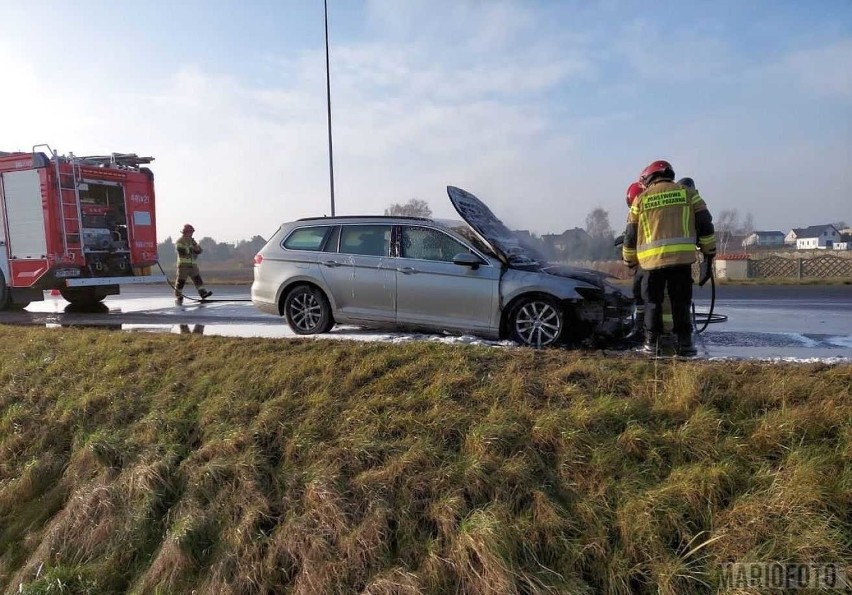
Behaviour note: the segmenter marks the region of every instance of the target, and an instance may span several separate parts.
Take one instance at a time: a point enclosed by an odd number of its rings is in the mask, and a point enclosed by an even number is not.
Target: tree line
[[[560,232],[538,235],[531,232],[519,230],[514,232],[521,243],[534,249],[548,258],[556,261],[611,260],[621,260],[621,250],[614,245],[616,236],[624,231],[622,229],[614,230],[610,224],[609,211],[598,206],[586,215],[584,228],[577,227]],[[743,215],[736,209],[720,210],[715,220],[716,235],[720,253],[729,250],[738,250],[742,239],[755,231],[756,227],[752,213],[748,212]],[[411,198],[406,204],[394,203],[385,210],[385,215],[400,216],[431,217],[432,212],[426,201]]]
[[[598,206],[586,215],[584,228],[577,227],[560,232],[540,235],[526,231],[515,231],[518,240],[554,261],[621,260],[620,250],[614,246],[615,237],[623,231],[619,228],[616,232],[610,224],[609,212]],[[266,239],[257,235],[249,240],[242,240],[235,243],[219,242],[208,236],[198,241],[204,252],[205,264],[228,263],[251,264],[255,254],[266,244]],[[746,213],[742,218],[737,210],[721,210],[715,219],[716,233],[720,251],[740,249],[731,240],[735,238],[740,239],[756,230],[752,213]],[[432,218],[432,211],[426,200],[412,199],[405,203],[394,203],[385,208],[384,215]],[[163,265],[175,260],[174,240],[170,237],[158,244],[159,259]]]
[[[203,250],[203,260],[205,264],[224,263],[239,263],[252,264],[255,256],[266,243],[266,239],[256,234],[251,240],[242,240],[235,243],[219,242],[210,237],[204,237],[198,241],[199,245]],[[158,255],[161,265],[172,264],[176,261],[176,254],[174,241],[171,236],[158,244]]]

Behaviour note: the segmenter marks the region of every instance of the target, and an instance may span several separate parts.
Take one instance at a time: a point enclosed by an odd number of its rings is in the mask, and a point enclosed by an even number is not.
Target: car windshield
[[[457,220],[451,221],[440,221],[441,225],[461,237],[479,251],[484,254],[492,257],[496,257],[491,247],[480,239],[478,235],[466,222]]]
[[[531,246],[524,245],[523,241],[519,238],[515,238],[518,244],[513,246],[506,243],[500,245],[501,250],[505,253],[510,265],[522,267],[533,266],[531,267],[539,266],[546,262],[546,257]],[[462,221],[455,222],[449,229],[461,236],[483,253],[496,258],[496,255],[489,245],[483,242],[478,235],[469,225]]]
[[[527,234],[529,239],[511,230],[498,218],[491,211],[483,202],[473,195],[459,188],[448,186],[448,193],[453,206],[469,227],[473,229],[503,255],[510,266],[525,268],[538,267],[546,263],[546,257],[531,244],[532,235]]]

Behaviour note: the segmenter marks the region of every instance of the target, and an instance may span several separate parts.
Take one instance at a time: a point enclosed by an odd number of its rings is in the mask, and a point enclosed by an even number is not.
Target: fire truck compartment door
[[[9,284],[11,280],[8,256],[8,249],[6,233],[5,216],[5,209],[3,206],[5,201],[4,196],[4,176],[0,173],[0,270],[6,283]]]
[[[40,182],[38,170],[32,169],[2,174],[3,190],[7,223],[9,234],[5,239],[8,245],[8,254],[12,259],[45,258],[47,251],[45,233],[45,225]]]

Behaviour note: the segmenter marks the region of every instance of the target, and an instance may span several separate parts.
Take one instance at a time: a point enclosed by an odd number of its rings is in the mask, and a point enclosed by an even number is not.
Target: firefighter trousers
[[[670,300],[672,312],[673,331],[679,337],[691,336],[692,330],[690,311],[692,299],[692,288],[693,282],[691,265],[677,265],[658,269],[644,271],[642,282],[642,296],[645,303],[645,332],[656,336],[663,332],[663,302],[667,293]]]
[[[201,278],[198,266],[195,264],[188,265],[182,264],[177,267],[177,278],[175,286],[175,293],[176,297],[179,297],[186,283],[187,278],[191,279],[199,293],[204,293],[204,288],[202,278]]]
[[[644,305],[644,300],[642,294],[642,282],[646,272],[638,266],[634,268],[634,273],[632,287],[632,293],[635,305],[638,307]]]

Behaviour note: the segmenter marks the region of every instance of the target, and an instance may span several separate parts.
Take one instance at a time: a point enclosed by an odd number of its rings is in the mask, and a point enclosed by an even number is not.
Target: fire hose
[[[705,312],[696,311],[694,300],[691,305],[691,309],[693,320],[693,325],[696,330],[695,332],[699,334],[704,332],[710,323],[719,323],[727,321],[728,316],[714,313],[716,294],[715,276],[711,265],[709,279],[711,287],[711,298],[709,311]],[[704,323],[699,330],[699,320]]]
[[[168,285],[175,291],[175,295],[192,301],[201,303],[222,302],[250,302],[251,299],[242,298],[234,299],[218,299],[196,298],[185,295],[182,291],[178,290],[174,284],[169,280],[168,276],[160,263],[157,261],[157,265],[162,273],[166,278]]]

